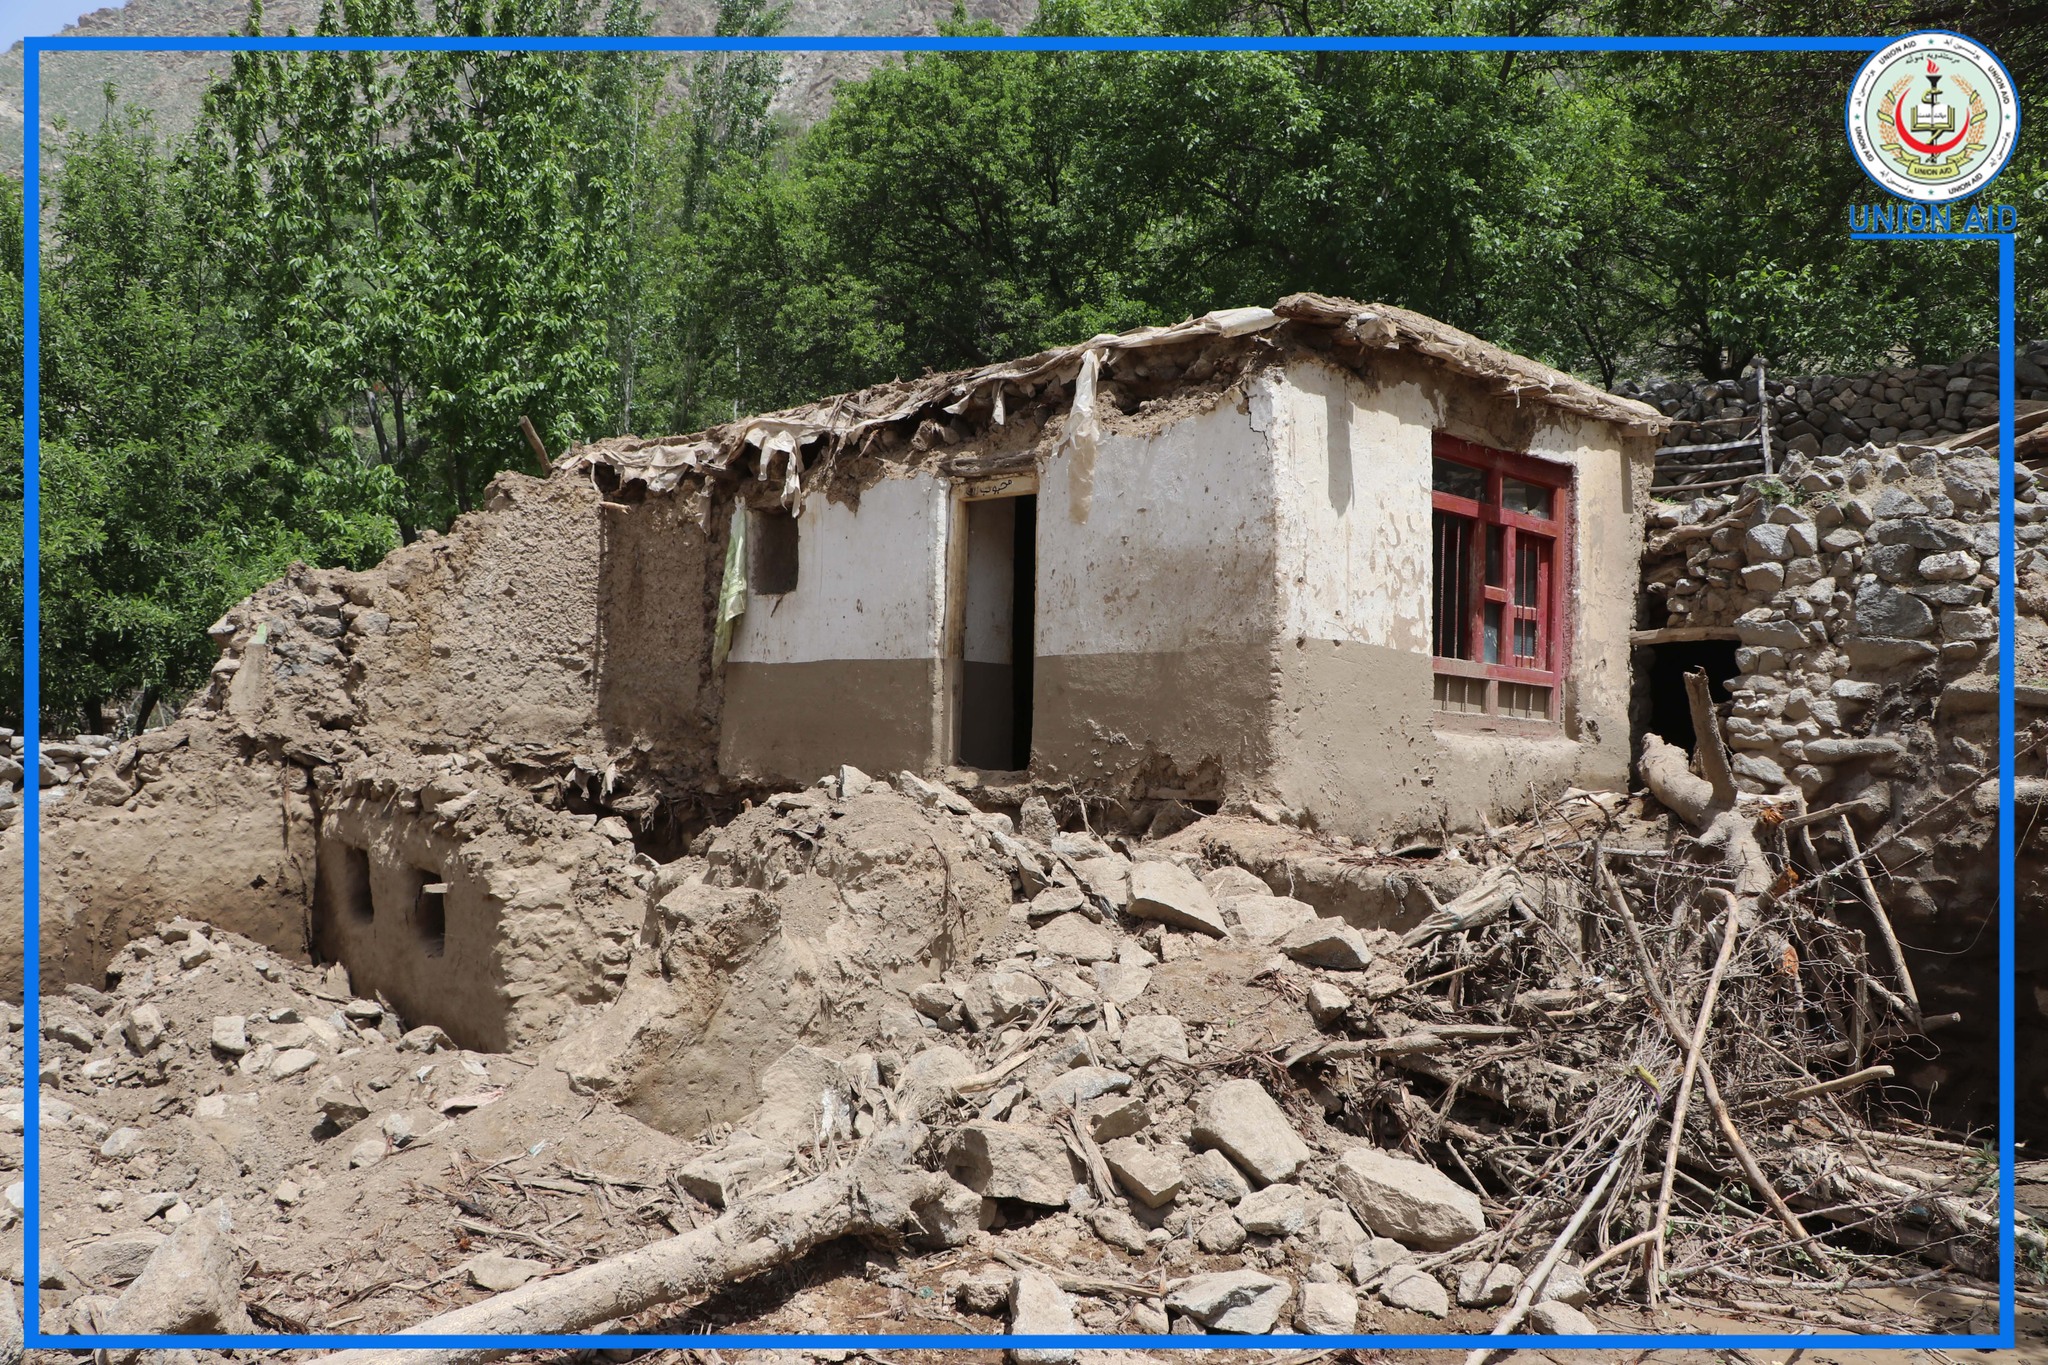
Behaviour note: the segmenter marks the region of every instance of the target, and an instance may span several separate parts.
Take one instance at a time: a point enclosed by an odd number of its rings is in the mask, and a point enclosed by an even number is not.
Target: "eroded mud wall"
[[[1278,584],[1283,625],[1277,663],[1282,693],[1273,786],[1281,802],[1309,813],[1320,827],[1360,839],[1448,825],[1468,829],[1528,807],[1532,792],[1551,793],[1568,784],[1621,789],[1629,764],[1629,644],[1641,540],[1640,499],[1649,477],[1648,448],[1604,424],[1567,418],[1541,405],[1514,406],[1478,386],[1412,359],[1378,355],[1363,374],[1308,360],[1291,365],[1268,387],[1253,390],[1252,421],[1280,453]],[[1435,711],[1431,657],[1432,439],[1435,431],[1571,467],[1573,507],[1569,658],[1559,723],[1507,722]]]
[[[673,563],[635,556],[646,584],[675,569],[674,617],[643,630],[630,609],[659,591],[611,593],[598,492],[584,482],[501,474],[479,511],[362,573],[297,568],[232,609],[213,630],[224,649],[211,684],[174,724],[121,746],[85,795],[45,813],[40,945],[47,979],[95,982],[121,945],[180,915],[234,930],[303,960],[318,948],[365,973],[364,989],[385,991],[410,1015],[483,1048],[538,1035],[616,991],[641,910],[631,865],[633,829],[617,816],[600,831],[603,801],[630,799],[661,740],[665,762],[709,769],[711,725],[701,718],[702,558],[715,551],[693,524],[662,526]],[[430,869],[445,876],[441,955],[431,959],[412,904],[385,912],[385,928],[406,928],[405,942],[353,932],[346,918],[314,929],[315,885],[338,886],[346,845],[371,854],[371,877],[393,906],[416,897],[397,883]],[[639,701],[651,688],[600,687],[609,636],[640,669],[676,679],[668,713]]]

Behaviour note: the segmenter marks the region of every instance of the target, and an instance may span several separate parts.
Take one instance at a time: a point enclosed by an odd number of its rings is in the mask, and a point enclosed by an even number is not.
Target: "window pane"
[[[1471,536],[1477,525],[1473,520],[1437,510],[1434,514],[1433,574],[1432,587],[1432,650],[1439,657],[1466,658],[1472,657],[1464,639],[1470,600],[1469,572]]]
[[[1485,605],[1484,626],[1484,662],[1490,664],[1501,664],[1502,628],[1502,606],[1498,603],[1489,603]]]
[[[1537,657],[1538,635],[1538,623],[1534,619],[1518,617],[1513,624],[1513,651],[1518,664],[1533,666]]]
[[[1516,606],[1532,608],[1539,605],[1543,555],[1541,542],[1523,535],[1517,541],[1517,566],[1513,597]]]
[[[1482,470],[1437,457],[1433,461],[1433,487],[1435,491],[1480,501],[1485,501],[1485,476]]]
[[[1510,478],[1502,478],[1502,504],[1508,510],[1547,519],[1551,516],[1552,489]]]
[[[1496,526],[1487,527],[1486,581],[1489,586],[1504,586],[1503,571],[1505,528]]]

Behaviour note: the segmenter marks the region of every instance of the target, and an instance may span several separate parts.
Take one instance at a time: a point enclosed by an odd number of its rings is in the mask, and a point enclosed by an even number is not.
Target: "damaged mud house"
[[[213,682],[176,723],[125,742],[45,814],[40,949],[46,996],[42,1103],[59,1108],[43,1208],[98,1208],[108,1226],[68,1249],[46,1228],[46,1320],[149,1331],[149,1267],[198,1226],[291,1282],[253,1321],[318,1328],[354,1302],[373,1331],[545,1294],[561,1330],[687,1310],[849,1331],[838,1299],[691,1309],[740,1270],[702,1254],[637,1307],[578,1282],[772,1204],[795,1257],[850,1233],[999,1251],[933,1265],[947,1314],[1046,1315],[1043,1330],[1338,1330],[1467,1312],[1579,1331],[1594,1256],[1515,1204],[1557,1177],[1540,1150],[1573,1104],[1603,1136],[1563,1163],[1575,1205],[1587,1152],[1629,1153],[1639,1177],[1656,1113],[1613,1100],[1622,1059],[1673,1093],[1715,944],[1739,917],[1673,907],[1745,897],[1743,957],[1817,975],[1796,1008],[1765,969],[1728,979],[1775,1042],[1722,1072],[1740,1101],[1875,1073],[1875,1061],[1977,987],[1964,970],[1914,983],[1884,906],[1924,941],[1970,937],[1934,903],[1984,897],[1986,709],[1932,698],[1981,691],[1994,654],[1971,629],[1996,572],[1995,464],[1975,454],[1795,457],[1796,500],[1745,487],[1680,506],[1651,501],[1665,416],[1402,309],[1301,295],[962,372],[885,385],[688,437],[606,440],[493,482],[483,510],[361,572],[296,570],[222,617]],[[1782,1234],[1828,1200],[1913,1202],[1867,1160],[1880,1120],[1858,1117],[1855,1175],[1809,1134],[1756,1155],[1698,1110],[1684,1142]],[[394,1171],[449,1189],[543,1131],[563,1149],[505,1169],[603,1171],[581,1248],[426,1200]],[[1979,1274],[1977,1208],[1946,1184],[1935,1214],[1886,1212],[1887,1241]],[[349,1297],[364,1235],[410,1237],[408,1285]],[[1615,989],[1644,966],[1634,917],[1658,918],[1673,998]],[[1054,1210],[1125,1261],[1077,1291]],[[1911,547],[1884,590],[1930,609],[1859,595],[1864,548]],[[534,1269],[446,1281],[478,1239]],[[898,1213],[839,1207],[892,1158]],[[1857,835],[1921,860],[1877,891]],[[1359,1068],[1405,1075],[1428,1095],[1357,1087]],[[137,1230],[127,1184],[173,1187]],[[211,1321],[244,1322],[250,1295],[230,1286]],[[1475,1129],[1453,1105],[1465,1093],[1498,1112]],[[1882,923],[1833,928],[1839,898]]]

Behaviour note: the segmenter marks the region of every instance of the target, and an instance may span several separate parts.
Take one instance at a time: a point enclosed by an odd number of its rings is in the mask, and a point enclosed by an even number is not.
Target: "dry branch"
[[[917,1168],[915,1158],[926,1134],[922,1124],[901,1124],[879,1133],[851,1165],[769,1198],[750,1201],[696,1230],[557,1276],[538,1280],[406,1328],[403,1335],[573,1334],[653,1308],[693,1299],[800,1258],[815,1247],[846,1236],[900,1233],[919,1224],[921,1216],[946,1196],[949,1177]],[[325,1358],[337,1365],[452,1365],[506,1354],[506,1350],[484,1346],[346,1351]]]

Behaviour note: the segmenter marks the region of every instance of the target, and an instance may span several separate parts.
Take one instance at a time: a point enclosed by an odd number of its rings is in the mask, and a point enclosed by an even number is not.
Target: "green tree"
[[[213,653],[204,631],[225,607],[300,559],[331,565],[373,562],[393,544],[392,483],[342,452],[284,453],[266,431],[263,351],[221,266],[221,225],[206,189],[217,172],[201,158],[165,156],[146,118],[110,109],[100,128],[69,141],[56,174],[41,292],[42,707],[51,720],[100,730],[115,721],[108,704],[133,705],[131,719],[140,720],[159,696],[203,677]]]
[[[391,60],[376,54],[238,54],[232,74],[211,93],[200,136],[230,168],[226,216],[239,234],[230,245],[277,361],[276,381],[304,441],[341,429],[361,431],[377,465],[394,469],[406,491],[404,534],[466,510],[497,470],[532,464],[518,421],[529,416],[552,449],[612,429],[618,365],[609,316],[624,268],[629,208],[620,125],[637,103],[633,82],[612,79],[602,59],[576,54],[441,53]],[[591,0],[517,0],[442,4],[426,23],[407,0],[357,0],[323,12],[320,33],[484,35],[582,32],[593,17]],[[606,31],[631,32],[643,26],[632,0],[613,0],[603,17]]]

